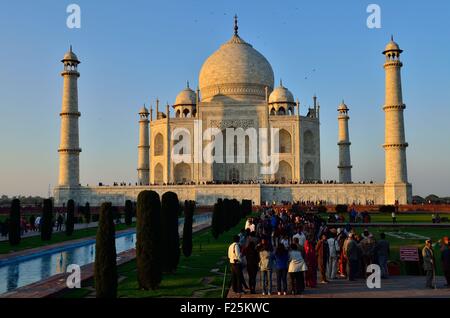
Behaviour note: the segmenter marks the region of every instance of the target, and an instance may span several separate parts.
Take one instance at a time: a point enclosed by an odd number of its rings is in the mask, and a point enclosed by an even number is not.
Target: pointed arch
[[[154,168],[154,183],[156,184],[160,184],[164,183],[163,168],[161,164],[159,162]]]
[[[287,162],[283,160],[281,161],[280,161],[277,173],[275,175],[275,179],[280,183],[289,183],[292,179],[292,169],[291,165]]]
[[[162,134],[160,133],[159,133],[155,136],[154,145],[154,156],[159,156],[163,155],[164,143],[164,139]]]
[[[191,166],[186,163],[180,163],[175,166],[174,173],[174,178],[176,183],[184,183],[191,182]]]
[[[279,107],[278,111],[278,115],[285,115],[286,113],[286,111],[284,107]]]
[[[291,135],[287,130],[283,129],[282,128],[279,132],[279,145],[280,153],[290,153],[292,152],[292,148]]]
[[[314,165],[311,161],[307,161],[305,164],[304,168],[305,178],[306,181],[310,181],[314,180]]]
[[[305,154],[309,154],[313,155],[315,154],[314,143],[314,137],[313,133],[309,130],[306,130],[303,135],[304,150]]]

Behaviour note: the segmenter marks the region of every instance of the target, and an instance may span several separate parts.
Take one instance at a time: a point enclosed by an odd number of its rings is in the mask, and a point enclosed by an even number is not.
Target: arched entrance
[[[275,178],[277,182],[282,183],[289,183],[292,179],[292,169],[290,164],[285,161],[282,161],[279,163],[279,167],[277,173],[275,174]]]
[[[174,178],[176,183],[186,183],[191,181],[191,169],[189,165],[185,163],[180,163],[175,166],[174,173]]]
[[[163,170],[163,168],[161,164],[159,163],[155,166],[154,171],[154,183],[156,184],[160,184],[164,183]]]

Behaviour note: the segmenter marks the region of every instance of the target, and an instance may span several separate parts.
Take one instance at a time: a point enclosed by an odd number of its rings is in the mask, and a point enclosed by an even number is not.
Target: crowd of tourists
[[[389,274],[388,265],[390,254],[390,245],[384,233],[379,233],[376,237],[366,228],[359,234],[348,224],[328,226],[326,221],[317,214],[304,212],[295,205],[288,208],[263,207],[259,216],[248,219],[239,234],[234,236],[232,244],[228,247],[228,255],[232,272],[232,288],[235,293],[246,293],[246,290],[253,294],[259,289],[263,295],[279,294],[277,295],[300,294],[310,288],[314,288],[319,284],[327,284],[331,281],[339,279],[347,279],[351,281],[366,277],[372,273],[366,268],[373,263],[380,266],[381,278],[388,278]],[[443,268],[449,285],[450,272],[448,237],[441,245]],[[432,265],[433,270],[430,275],[427,265],[434,262],[432,252],[424,249],[424,268],[427,275],[427,287],[435,272],[435,264]],[[256,287],[258,274],[260,275],[260,288]],[[276,276],[276,286],[272,286],[272,276]]]
[[[36,216],[32,215],[27,218],[25,216],[21,216],[20,225],[21,237],[27,233],[32,232],[40,232],[41,228],[42,218],[41,216]],[[53,224],[55,231],[59,232],[60,231],[64,231],[65,229],[66,215],[63,213],[57,213]],[[3,221],[4,222],[0,221],[0,235],[3,237],[8,237],[9,231],[9,220],[8,218]]]
[[[165,185],[163,186],[172,185],[199,185],[240,184],[305,184],[341,184],[335,180],[290,180],[284,179],[268,180],[255,180],[251,179],[247,180],[242,180],[238,179],[232,180],[223,180],[205,181],[197,182],[190,180],[175,182],[168,182],[152,183],[148,185]],[[113,182],[113,186],[143,186],[147,184],[140,182],[129,182]],[[108,186],[102,182],[98,182],[98,186]],[[359,184],[366,184],[366,180],[365,181],[357,182]],[[366,201],[366,204],[370,205],[372,201]],[[372,180],[367,183],[373,184]]]

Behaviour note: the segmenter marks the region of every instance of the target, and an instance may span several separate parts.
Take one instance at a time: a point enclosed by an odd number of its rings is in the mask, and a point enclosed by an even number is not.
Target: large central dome
[[[227,96],[237,99],[265,99],[265,88],[268,87],[269,93],[273,89],[274,83],[274,74],[271,66],[265,57],[237,35],[237,26],[235,26],[235,33],[231,39],[224,44],[205,61],[201,69],[199,77],[199,87],[201,92],[202,100],[210,100],[216,96]]]

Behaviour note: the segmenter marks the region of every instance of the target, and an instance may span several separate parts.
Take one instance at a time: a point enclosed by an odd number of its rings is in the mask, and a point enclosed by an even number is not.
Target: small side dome
[[[145,106],[145,105],[140,109],[139,114],[148,114],[148,110]]]
[[[398,44],[394,41],[392,35],[390,41],[386,46],[384,52],[383,50],[383,54],[387,53],[388,52],[394,51],[403,52],[403,50],[401,50]]]
[[[281,80],[280,82],[280,86],[274,89],[270,95],[269,98],[269,104],[276,103],[284,103],[295,104],[294,99],[292,94],[288,89],[283,86]]]
[[[193,90],[189,88],[189,83],[188,83],[186,88],[179,93],[176,98],[174,106],[183,105],[195,105],[196,103],[196,94]]]
[[[349,110],[349,109],[345,103],[344,102],[343,100],[340,105],[339,105],[337,110],[340,112],[348,112]]]
[[[65,54],[62,60],[62,62],[67,61],[72,61],[80,63],[77,56],[72,50],[72,46],[70,46],[70,48],[68,52],[66,53]]]

